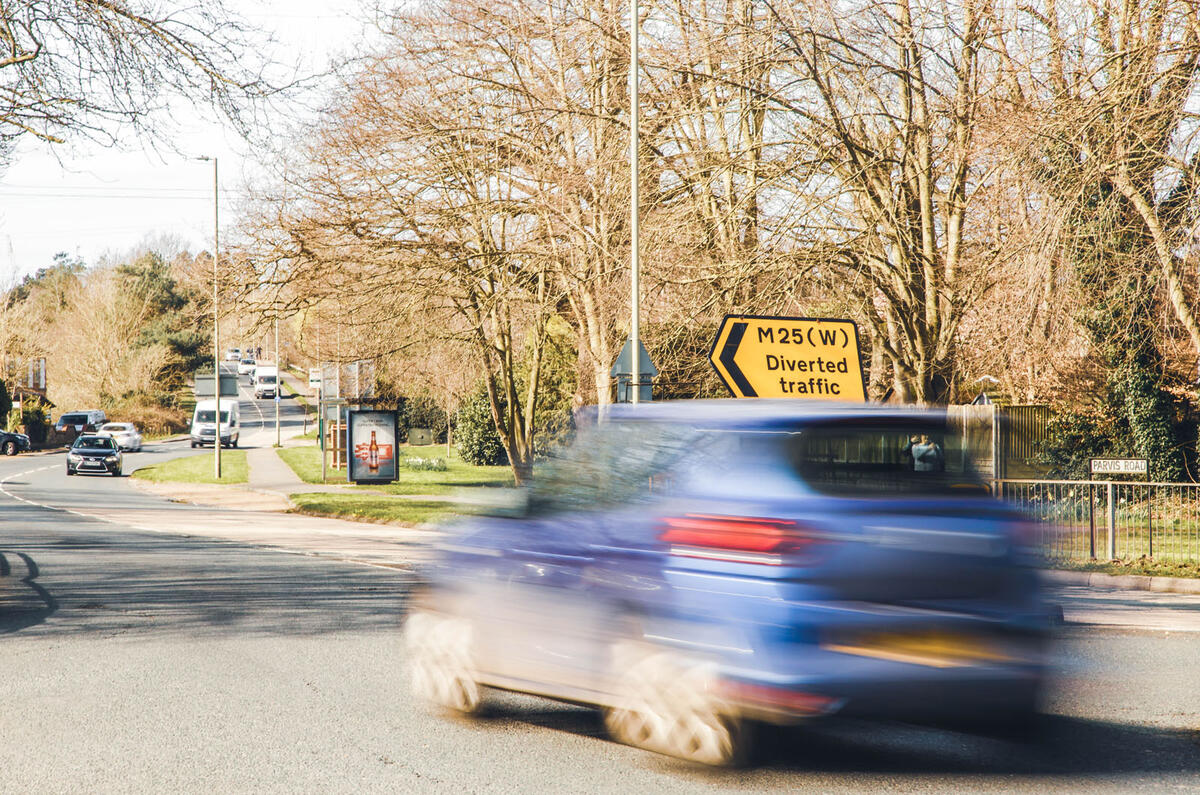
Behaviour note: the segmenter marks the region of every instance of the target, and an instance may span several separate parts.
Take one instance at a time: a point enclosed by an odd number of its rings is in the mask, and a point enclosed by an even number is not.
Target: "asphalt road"
[[[1062,596],[1072,609],[1127,610],[1125,627],[1069,626],[1062,631],[1059,681],[1049,701],[1040,742],[1023,744],[929,728],[838,722],[766,736],[759,766],[731,773],[698,769],[606,740],[595,714],[586,709],[511,695],[495,695],[484,718],[469,722],[434,716],[411,702],[404,687],[399,628],[411,575],[205,538],[139,531],[15,499],[30,494],[66,507],[76,500],[154,501],[118,479],[49,477],[42,482],[8,482],[0,502],[0,792],[183,791],[623,792],[752,790],[845,792],[1060,791],[1200,789],[1200,638],[1197,600],[1101,594],[1073,588]],[[1175,629],[1141,629],[1131,616],[1151,610],[1176,614]],[[0,459],[0,480],[29,468],[32,458]],[[185,445],[146,451],[147,458],[192,452]]]

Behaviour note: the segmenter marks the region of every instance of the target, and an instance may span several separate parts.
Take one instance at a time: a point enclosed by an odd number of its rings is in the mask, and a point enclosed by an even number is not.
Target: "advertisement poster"
[[[347,411],[349,433],[348,446],[351,451],[349,461],[348,480],[357,483],[374,483],[391,482],[397,479],[396,435],[397,413],[393,411],[370,410]]]

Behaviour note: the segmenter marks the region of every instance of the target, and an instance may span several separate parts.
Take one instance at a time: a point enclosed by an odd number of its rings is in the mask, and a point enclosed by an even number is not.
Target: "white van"
[[[274,399],[278,393],[278,368],[274,365],[258,364],[252,376],[253,389],[256,399],[262,399],[267,398]]]
[[[197,402],[191,423],[190,438],[192,447],[215,444],[216,424],[215,420],[216,400],[202,400]],[[238,404],[234,397],[220,400],[221,415],[220,420],[220,439],[223,446],[237,448],[240,430]]]

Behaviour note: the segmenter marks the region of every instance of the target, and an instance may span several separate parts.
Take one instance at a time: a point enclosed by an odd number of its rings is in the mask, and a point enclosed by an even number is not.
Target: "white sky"
[[[10,167],[0,175],[0,289],[22,275],[51,264],[55,253],[65,251],[93,265],[104,253],[125,253],[153,235],[173,235],[194,252],[212,248],[212,164],[186,159],[190,155],[214,155],[220,158],[221,224],[223,231],[235,222],[234,205],[247,178],[253,175],[255,158],[237,134],[213,122],[214,111],[181,104],[175,115],[181,128],[174,143],[179,155],[166,146],[155,152],[132,140],[125,142],[126,152],[81,144],[50,147],[27,136],[18,146]],[[280,45],[278,59],[301,60],[301,68],[321,68],[329,58],[351,47],[362,29],[359,0],[229,0],[228,6],[249,23],[273,32]]]

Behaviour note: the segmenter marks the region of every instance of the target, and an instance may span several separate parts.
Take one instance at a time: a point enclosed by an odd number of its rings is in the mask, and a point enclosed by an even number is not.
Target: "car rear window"
[[[802,480],[820,493],[842,496],[865,496],[895,494],[922,496],[955,494],[965,496],[986,494],[987,490],[973,470],[969,453],[961,444],[961,436],[935,424],[901,422],[875,425],[843,424],[810,427],[790,437],[787,450],[792,463]]]
[[[84,414],[65,414],[60,417],[60,423],[66,425],[78,425],[87,424],[89,421],[88,415]]]
[[[627,505],[670,490],[675,466],[693,449],[702,432],[679,425],[665,424],[611,422],[579,430],[572,444],[559,450],[536,469],[529,491],[531,511],[536,514],[581,510],[599,510],[618,505]]]

